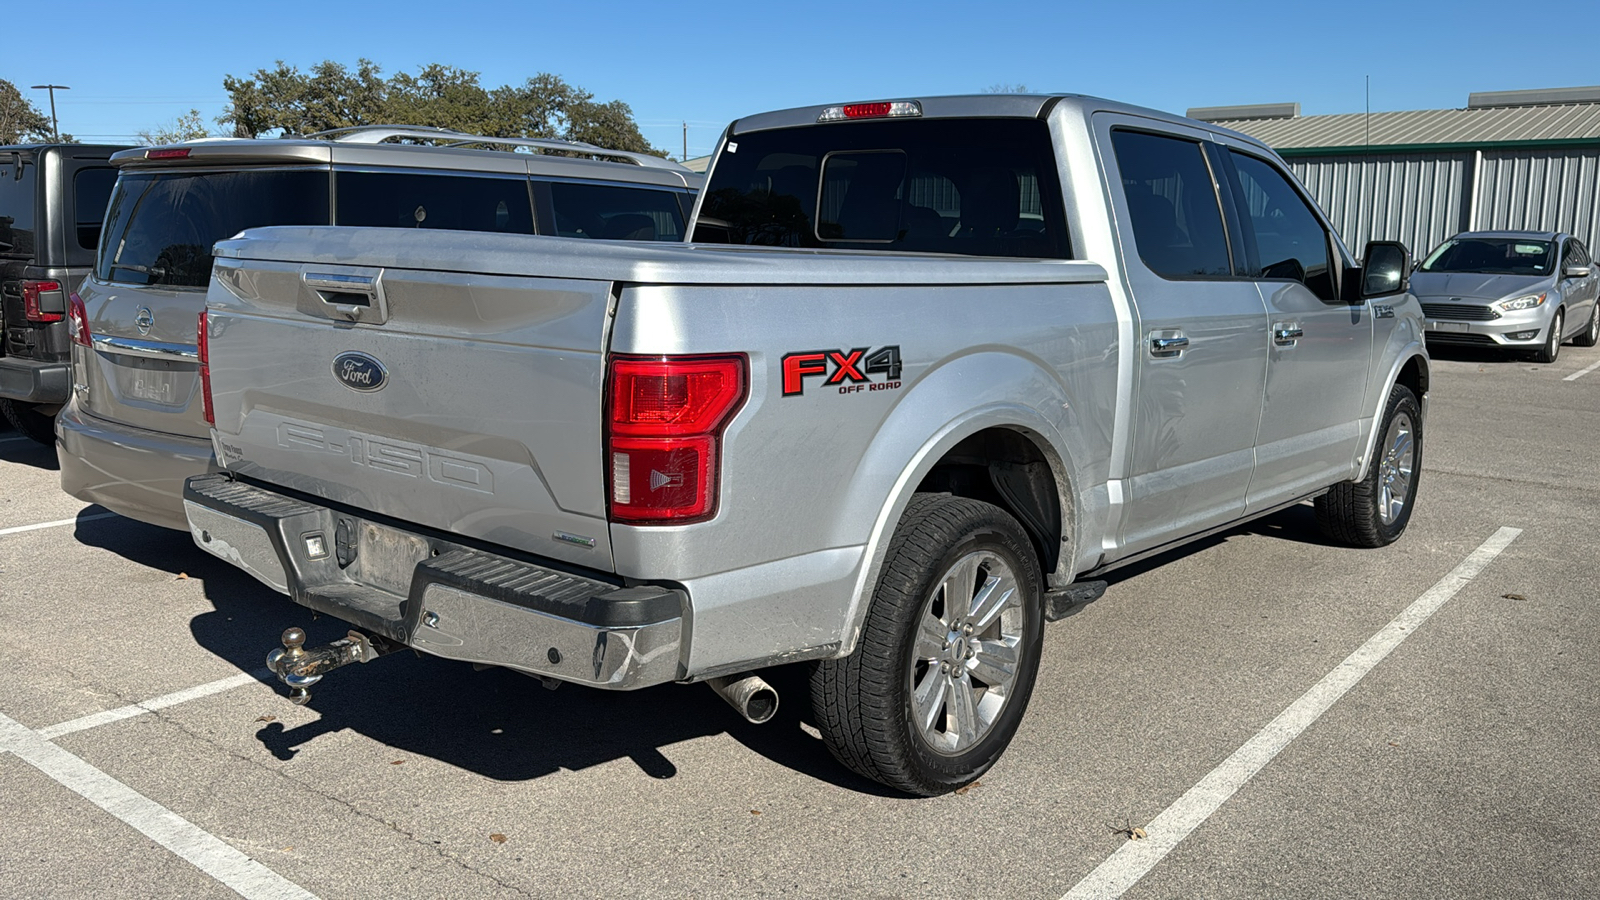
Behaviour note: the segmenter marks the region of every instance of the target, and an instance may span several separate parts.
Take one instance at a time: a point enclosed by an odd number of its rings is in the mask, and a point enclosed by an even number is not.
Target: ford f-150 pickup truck
[[[1403,533],[1416,501],[1429,370],[1419,303],[1407,291],[1410,256],[1400,244],[1371,243],[1358,265],[1282,162],[1259,141],[1203,123],[1088,97],[1016,95],[885,101],[787,110],[736,120],[721,139],[685,245],[601,244],[550,237],[318,227],[259,228],[218,244],[198,354],[219,472],[188,480],[184,507],[196,543],[299,602],[356,626],[347,639],[314,649],[292,628],[268,661],[298,694],[332,668],[401,647],[607,689],[707,680],[754,721],[769,716],[777,699],[759,669],[810,660],[812,719],[837,759],[857,772],[914,795],[946,792],[984,773],[1013,737],[1035,684],[1045,623],[1091,595],[1095,574],[1311,498],[1328,534],[1356,546],[1381,547]]]

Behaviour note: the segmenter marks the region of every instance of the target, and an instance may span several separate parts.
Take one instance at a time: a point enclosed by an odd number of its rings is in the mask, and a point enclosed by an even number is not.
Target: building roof
[[[1474,94],[1471,108],[1304,116],[1272,115],[1286,105],[1200,109],[1191,110],[1190,115],[1249,135],[1288,155],[1307,155],[1312,152],[1359,152],[1368,147],[1421,150],[1492,145],[1554,145],[1576,143],[1600,143],[1600,102],[1588,98],[1585,102],[1550,102],[1534,105],[1481,106],[1481,97],[1495,96]],[[1503,96],[1526,93],[1540,100],[1559,92],[1503,92]],[[1564,89],[1579,97],[1589,98],[1591,89]],[[1205,115],[1213,110],[1235,114],[1227,119]]]

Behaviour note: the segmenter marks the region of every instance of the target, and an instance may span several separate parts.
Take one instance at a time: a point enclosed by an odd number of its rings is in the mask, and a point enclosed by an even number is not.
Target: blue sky
[[[1468,92],[1600,84],[1600,39],[1587,38],[1563,52],[1554,48],[1562,23],[1539,20],[1538,10],[1472,0],[1450,3],[1241,3],[875,3],[795,3],[485,2],[393,0],[386,3],[267,4],[21,3],[7,10],[0,74],[48,113],[48,96],[27,87],[52,81],[73,88],[56,96],[61,129],[87,140],[117,140],[175,119],[193,106],[212,119],[227,105],[223,76],[244,76],[282,59],[303,69],[329,58],[351,65],[365,55],[391,73],[437,62],[481,72],[486,86],[520,82],[539,71],[552,72],[606,100],[626,100],[652,144],[682,154],[681,122],[688,122],[689,156],[705,155],[728,120],[754,112],[806,104],[889,97],[979,92],[993,84],[1020,84],[1035,90],[1094,94],[1180,113],[1193,106],[1299,101],[1305,114],[1361,111],[1370,74],[1372,110],[1464,107]]]

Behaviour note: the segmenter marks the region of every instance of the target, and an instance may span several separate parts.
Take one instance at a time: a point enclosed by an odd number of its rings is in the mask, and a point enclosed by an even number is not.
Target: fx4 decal
[[[865,347],[848,350],[826,350],[789,353],[782,357],[783,386],[782,393],[785,397],[804,394],[806,378],[822,377],[821,386],[826,387],[837,386],[838,392],[844,394],[866,391],[893,390],[899,388],[902,369],[899,345],[888,345],[875,350]],[[873,375],[882,375],[881,380],[873,380]]]

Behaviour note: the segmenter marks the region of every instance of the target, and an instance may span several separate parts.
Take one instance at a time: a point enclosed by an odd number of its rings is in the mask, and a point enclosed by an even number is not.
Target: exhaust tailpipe
[[[778,695],[775,689],[758,675],[748,674],[710,678],[706,683],[748,721],[754,724],[762,724],[772,719],[778,707]]]

